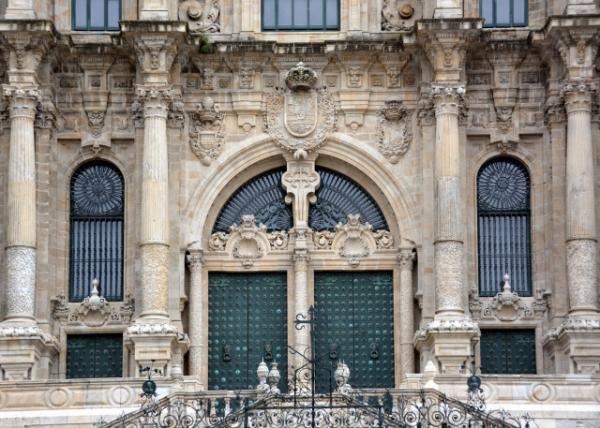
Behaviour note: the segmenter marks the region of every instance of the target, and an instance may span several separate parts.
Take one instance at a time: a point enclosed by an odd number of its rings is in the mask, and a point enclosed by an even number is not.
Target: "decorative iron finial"
[[[313,88],[317,81],[317,75],[315,71],[310,68],[305,66],[303,62],[299,62],[296,66],[290,69],[287,74],[285,80],[288,87],[292,90],[307,90]]]

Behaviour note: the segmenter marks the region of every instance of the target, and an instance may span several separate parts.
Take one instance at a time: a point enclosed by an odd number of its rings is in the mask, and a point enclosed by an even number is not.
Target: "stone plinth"
[[[55,339],[51,336],[42,332],[37,326],[5,326],[0,329],[0,367],[3,373],[2,380],[11,381],[33,380],[40,379],[47,379],[49,375],[49,362],[58,352],[58,344]]]

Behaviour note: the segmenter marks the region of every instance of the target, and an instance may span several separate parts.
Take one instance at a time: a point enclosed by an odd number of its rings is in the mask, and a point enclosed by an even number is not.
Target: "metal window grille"
[[[531,280],[531,231],[530,208],[530,185],[529,174],[523,165],[513,159],[499,158],[486,163],[479,171],[477,182],[478,210],[478,244],[479,286],[480,296],[492,296],[501,291],[503,277],[506,272],[511,276],[511,283],[513,290],[523,296],[531,296],[532,291]]]
[[[119,22],[121,19],[121,0],[72,0],[71,6],[72,8],[72,29],[78,31],[119,31]]]
[[[99,162],[84,165],[75,172],[71,181],[70,256],[70,284],[69,301],[80,301],[85,297],[90,295],[92,279],[97,278],[100,282],[100,294],[109,300],[123,300],[123,231],[124,209],[124,184],[122,174],[112,165],[105,162]]]
[[[528,0],[480,0],[480,16],[485,19],[484,26],[489,28],[494,27],[522,27],[528,25]]]
[[[340,29],[340,0],[262,0],[262,23],[263,31],[335,31]]]
[[[288,230],[294,225],[290,206],[285,203],[285,192],[281,184],[281,178],[286,169],[280,168],[265,173],[253,178],[240,187],[225,204],[221,210],[213,228],[213,232],[228,232],[231,225],[239,223],[242,215],[249,214],[254,215],[257,224],[264,224],[268,231],[281,230]],[[316,167],[322,181],[316,193],[317,202],[309,208],[309,225],[314,230],[334,230],[337,223],[346,223],[348,214],[360,214],[362,222],[371,224],[374,230],[390,230],[382,212],[374,199],[357,183],[345,176],[329,169]]]

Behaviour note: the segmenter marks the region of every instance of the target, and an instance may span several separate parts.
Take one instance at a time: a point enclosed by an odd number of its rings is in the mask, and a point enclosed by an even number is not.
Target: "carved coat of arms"
[[[391,163],[395,164],[408,151],[412,138],[412,134],[405,107],[398,101],[388,101],[383,109],[379,113],[379,119],[377,132],[378,138],[378,149]]]
[[[195,112],[192,113],[190,127],[190,146],[192,151],[201,161],[205,165],[209,165],[212,160],[216,159],[223,149],[224,141],[224,114],[220,110],[217,104],[214,103],[212,99],[207,97],[198,106]]]
[[[267,131],[276,143],[285,149],[294,152],[301,151],[308,152],[317,148],[325,142],[328,135],[334,130],[336,119],[334,102],[327,90],[313,88],[317,80],[316,72],[300,63],[289,71],[286,78],[287,89],[279,89],[267,95],[265,123]]]

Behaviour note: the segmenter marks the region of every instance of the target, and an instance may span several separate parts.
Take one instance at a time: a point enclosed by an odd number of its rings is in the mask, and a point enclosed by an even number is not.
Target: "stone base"
[[[571,319],[566,321],[559,327],[550,331],[546,336],[544,342],[545,353],[554,361],[554,368],[557,373],[561,373],[567,372],[575,374],[600,374],[600,320]]]
[[[0,367],[2,370],[2,380],[11,381],[46,379],[49,377],[51,370],[51,365],[55,357],[58,353],[59,344],[52,336],[43,333],[36,325],[30,326],[10,326],[0,327]]]
[[[423,329],[418,331],[415,336],[415,345],[421,355],[421,367],[425,367],[428,361],[433,361],[437,366],[438,371],[442,374],[458,374],[462,372],[472,356],[474,355],[474,344],[478,339],[480,334],[477,325],[468,319],[461,319],[457,320],[435,320],[431,322]]]
[[[138,377],[146,375],[141,371],[148,366],[152,370],[158,370],[163,377],[178,378],[183,378],[183,356],[189,347],[189,340],[185,334],[178,333],[177,329],[173,326],[169,324],[134,324],[127,329],[126,336],[126,343],[132,350],[138,369],[135,375]]]
[[[568,15],[589,14],[593,14],[598,13],[598,11],[595,4],[595,0],[569,0],[565,12]]]

